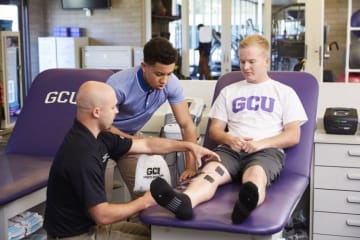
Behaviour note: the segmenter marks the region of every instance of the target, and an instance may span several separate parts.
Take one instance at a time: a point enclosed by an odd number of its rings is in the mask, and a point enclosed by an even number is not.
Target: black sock
[[[241,223],[246,220],[246,219],[250,214],[252,210],[254,210],[257,205],[259,196],[257,186],[251,182],[247,182],[243,184],[242,184],[240,188],[239,197],[234,206],[233,212],[232,215],[232,223],[237,224]]]
[[[150,191],[153,197],[159,205],[169,210],[175,214],[178,219],[185,220],[190,220],[192,217],[192,207],[190,198],[185,194],[177,192],[162,178],[158,177],[151,182],[150,187]]]

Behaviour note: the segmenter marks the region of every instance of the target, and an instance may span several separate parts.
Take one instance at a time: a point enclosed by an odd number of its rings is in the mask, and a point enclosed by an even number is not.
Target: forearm
[[[192,142],[196,144],[197,142],[197,137],[196,128],[194,124],[189,124],[182,128],[181,128],[183,140],[186,141]]]
[[[222,130],[212,129],[214,130],[210,130],[209,135],[212,140],[213,141],[217,144],[226,144],[230,146],[231,144],[231,140],[233,136],[229,134],[229,133]]]
[[[182,133],[183,137],[183,140],[195,143],[196,144],[197,144],[197,140],[196,129],[195,125],[192,124],[192,126],[187,127],[183,129]],[[195,171],[196,169],[196,161],[193,155],[189,152],[185,152],[186,165],[186,169],[193,170]]]
[[[190,152],[186,152],[185,155],[186,158],[185,167],[187,169],[196,171],[196,161],[193,156]]]
[[[150,205],[141,197],[137,199],[127,203],[101,203],[90,209],[90,213],[92,217],[97,224],[110,224],[114,222],[124,220],[135,214],[140,211],[148,207]]]
[[[195,144],[197,144],[197,134],[196,127],[194,123],[192,118],[189,113],[187,101],[185,100],[180,103],[171,105],[172,109],[173,112],[181,130],[182,138],[185,141],[191,142]],[[186,168],[195,171],[196,169],[196,164],[194,156],[190,153],[186,151]]]
[[[295,145],[299,142],[300,138],[300,132],[298,133],[295,131],[285,131],[279,134],[279,135],[259,140],[261,146],[264,146],[261,148],[287,148]]]
[[[173,152],[185,152],[193,150],[193,146],[192,143],[184,141],[179,141],[170,139],[160,138],[150,138],[146,139],[142,139],[143,142],[144,140],[145,146],[144,150],[147,151],[144,153],[157,154],[165,154]]]
[[[284,127],[284,129],[279,135],[261,140],[260,141],[262,146],[269,148],[269,147],[276,148],[287,148],[295,145],[299,143],[300,139],[301,133],[300,123],[297,121],[286,124]]]

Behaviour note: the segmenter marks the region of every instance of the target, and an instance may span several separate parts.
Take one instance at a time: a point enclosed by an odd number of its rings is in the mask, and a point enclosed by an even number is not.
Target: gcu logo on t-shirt
[[[275,99],[273,98],[268,97],[264,96],[250,96],[248,97],[243,97],[235,98],[232,103],[232,111],[235,113],[242,111],[246,109],[252,111],[258,111],[259,109],[263,111],[269,112],[273,112],[274,108]]]
[[[76,92],[63,91],[57,92],[59,91],[54,91],[48,93],[45,98],[45,104],[58,103],[65,103],[76,104],[75,98]]]

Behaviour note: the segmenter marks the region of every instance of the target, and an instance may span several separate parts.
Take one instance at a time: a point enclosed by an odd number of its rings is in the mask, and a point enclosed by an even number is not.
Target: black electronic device
[[[333,134],[338,134],[351,135],[356,133],[357,129],[358,121],[357,110],[354,108],[342,108],[338,107],[336,108],[327,108],[325,112],[324,119],[324,125],[326,133]]]
[[[61,0],[62,8],[65,9],[106,9],[111,7],[111,0]]]

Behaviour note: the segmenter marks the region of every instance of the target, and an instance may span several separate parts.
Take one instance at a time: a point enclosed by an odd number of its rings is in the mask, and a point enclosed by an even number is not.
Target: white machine
[[[178,183],[179,175],[185,170],[185,156],[183,152],[177,152],[165,155],[165,160],[167,163],[169,168],[171,179],[171,184],[174,188]],[[164,126],[161,131],[160,136],[171,139],[182,140],[181,130],[170,108],[170,106],[165,115]],[[203,99],[195,97],[189,97],[185,99],[188,103],[189,111],[197,129],[198,135],[198,139],[200,136],[199,125],[201,121],[203,113],[206,107]]]

